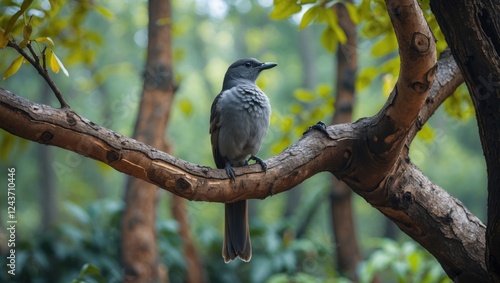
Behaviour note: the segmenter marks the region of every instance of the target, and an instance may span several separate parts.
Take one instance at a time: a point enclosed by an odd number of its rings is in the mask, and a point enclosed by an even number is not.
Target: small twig
[[[46,53],[46,46],[42,51],[42,58],[43,68],[45,71],[46,72],[47,72],[46,61],[46,56],[45,51]]]
[[[27,45],[28,49],[32,55],[33,57],[33,58],[37,64],[38,66],[40,61],[39,58],[33,48],[31,44],[29,42]]]
[[[13,41],[9,41],[8,46],[15,49],[19,53],[33,66],[37,69],[38,72],[45,80],[54,93],[60,104],[62,109],[70,109],[69,105],[64,99],[61,92],[56,85],[49,75],[45,67],[45,60],[44,58],[43,67],[40,63],[40,60],[34,51],[30,43],[26,44],[31,54],[32,52],[33,58],[22,48],[18,44]]]

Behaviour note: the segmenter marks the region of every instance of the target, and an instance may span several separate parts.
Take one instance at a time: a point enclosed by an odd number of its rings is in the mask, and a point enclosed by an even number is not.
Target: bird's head
[[[252,82],[256,81],[261,71],[275,67],[278,64],[271,62],[261,62],[254,58],[244,58],[237,61],[230,65],[225,75],[224,80],[223,89],[228,89],[238,83],[238,81],[244,80],[248,80]]]

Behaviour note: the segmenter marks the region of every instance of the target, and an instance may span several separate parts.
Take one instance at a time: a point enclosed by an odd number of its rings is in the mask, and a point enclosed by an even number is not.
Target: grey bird
[[[267,133],[270,121],[271,108],[268,98],[264,93],[255,83],[261,71],[275,67],[276,63],[269,62],[263,63],[253,58],[239,60],[230,65],[225,75],[221,92],[216,97],[211,107],[210,124],[210,129],[213,158],[218,169],[224,169],[229,177],[234,180],[236,175],[232,167],[247,166],[249,160],[254,160],[262,166],[263,170],[267,171],[267,166],[264,161],[256,156]],[[247,200],[225,204],[225,228],[222,255],[226,263],[238,257],[244,261],[250,261],[252,254],[248,222],[248,215]]]

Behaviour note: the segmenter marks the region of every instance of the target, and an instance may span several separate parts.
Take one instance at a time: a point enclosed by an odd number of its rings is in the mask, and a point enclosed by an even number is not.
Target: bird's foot
[[[308,133],[312,130],[317,130],[324,134],[327,138],[330,138],[330,136],[327,130],[327,127],[325,123],[321,121],[320,121],[315,124],[316,125],[309,126],[309,128],[302,134],[304,135]]]
[[[249,159],[250,160],[255,160],[256,162],[256,163],[260,164],[264,172],[266,172],[268,167],[267,168],[267,164],[260,158],[256,156],[252,155]]]
[[[225,164],[225,169],[226,173],[230,179],[231,178],[234,182],[236,176],[234,170],[228,161],[226,161]]]

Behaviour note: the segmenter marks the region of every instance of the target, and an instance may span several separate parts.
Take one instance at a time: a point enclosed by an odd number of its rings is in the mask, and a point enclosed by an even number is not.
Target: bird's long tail
[[[248,221],[248,215],[247,200],[244,200],[233,203],[225,204],[225,224],[224,239],[222,251],[223,257],[226,263],[234,259],[238,256],[242,260],[247,262],[251,260],[252,253]]]

